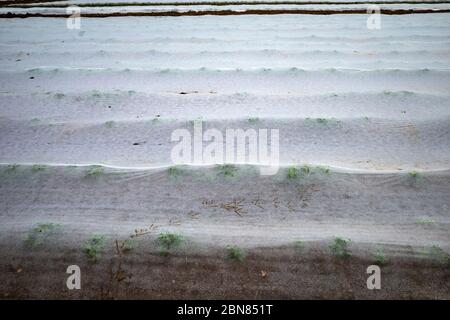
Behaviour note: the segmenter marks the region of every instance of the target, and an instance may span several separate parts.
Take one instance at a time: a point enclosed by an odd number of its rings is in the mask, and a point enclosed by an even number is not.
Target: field
[[[142,298],[302,299],[450,299],[450,12],[450,2],[398,2],[381,4],[381,29],[367,29],[367,2],[259,3],[175,3],[171,2],[117,3],[78,0],[33,4],[3,2],[0,8],[0,299]],[[261,175],[261,161],[173,164],[171,134],[180,128],[191,132],[200,122],[204,131],[214,128],[225,135],[226,129],[279,129],[279,166],[275,175]],[[366,267],[375,264],[382,268],[382,290],[368,290]],[[67,290],[67,266],[79,265],[82,273],[82,290]],[[67,3],[81,6],[81,29],[66,28]],[[245,10],[260,10],[257,15]]]

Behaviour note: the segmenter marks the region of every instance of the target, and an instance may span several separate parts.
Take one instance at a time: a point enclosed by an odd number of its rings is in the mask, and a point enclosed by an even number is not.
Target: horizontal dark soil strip
[[[217,2],[213,1],[197,2],[166,2],[168,3],[160,2],[149,3],[147,2],[131,2],[129,3],[125,2],[103,3],[80,3],[75,5],[79,7],[98,7],[139,6],[191,6],[204,5],[217,6],[240,5],[344,5],[367,4],[443,4],[450,3],[450,1],[402,1],[370,1],[359,1],[347,2],[337,1],[333,2],[315,1],[300,2],[298,1],[284,1],[280,2],[272,1],[241,1],[243,2],[235,1]],[[43,7],[52,8],[63,8],[68,6],[70,4],[45,4],[33,5],[41,1],[31,1],[22,2],[18,3],[9,1],[4,3],[0,3],[0,6],[6,6],[18,8]],[[26,4],[28,3],[34,3],[32,4]]]
[[[449,281],[448,271],[445,266],[410,258],[397,258],[381,266],[381,290],[367,290],[366,281],[369,276],[366,272],[367,267],[373,264],[373,260],[354,257],[334,257],[313,249],[306,252],[301,252],[292,248],[266,248],[251,250],[241,262],[227,260],[224,253],[217,249],[202,253],[188,252],[171,253],[166,256],[161,256],[156,252],[132,252],[121,254],[110,252],[102,255],[95,264],[77,255],[74,251],[60,252],[50,249],[46,252],[42,250],[19,253],[9,251],[5,252],[6,243],[1,245],[0,253],[3,258],[0,262],[0,298],[5,299],[187,299],[404,299],[449,299]],[[80,266],[82,277],[82,290],[66,290],[65,281],[69,275],[64,273],[68,266],[75,263]]]
[[[102,18],[113,17],[138,16],[146,17],[176,16],[195,16],[214,15],[218,16],[239,15],[268,15],[291,14],[331,15],[334,14],[367,14],[367,10],[361,10],[344,10],[340,11],[336,10],[247,10],[243,11],[225,10],[216,11],[214,10],[192,11],[182,12],[173,11],[159,12],[121,12],[99,13],[86,13],[82,14],[82,17],[87,18]],[[438,10],[422,9],[418,10],[402,9],[396,10],[382,10],[381,14],[388,15],[422,14],[431,13],[449,13],[450,9],[438,9]],[[0,14],[0,18],[29,18],[33,17],[56,18],[69,18],[70,14],[49,14],[37,13],[15,14],[9,12],[5,14]]]

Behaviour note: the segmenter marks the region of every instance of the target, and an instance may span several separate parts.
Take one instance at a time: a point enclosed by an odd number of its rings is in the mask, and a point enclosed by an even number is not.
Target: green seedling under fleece
[[[27,247],[34,248],[43,244],[48,237],[53,234],[60,228],[60,224],[50,223],[40,223],[31,229],[27,235],[25,240],[25,244]]]
[[[384,252],[381,248],[379,248],[375,251],[374,255],[374,259],[376,264],[381,265],[385,265],[387,262],[387,258]]]
[[[294,179],[298,177],[298,169],[295,167],[289,167],[287,173],[288,180],[289,179]]]
[[[32,168],[32,172],[34,173],[45,170],[46,168],[46,166],[42,165],[33,165]]]
[[[437,245],[433,245],[433,246],[424,252],[426,256],[432,260],[439,263],[444,264],[450,264],[450,254],[444,251],[441,247]]]
[[[88,170],[87,175],[89,177],[93,177],[101,175],[104,171],[104,168],[102,166],[96,165],[97,166],[93,166]]]
[[[83,250],[86,255],[91,262],[96,262],[99,258],[105,246],[105,242],[106,242],[105,236],[101,235],[94,235],[94,236],[87,240],[84,245]]]
[[[226,165],[219,165],[218,168],[220,172],[223,176],[229,177],[233,177],[234,176],[237,169],[234,165],[228,164],[224,164]]]
[[[12,173],[16,172],[19,167],[19,165],[17,164],[10,164],[12,165],[8,165],[5,171],[8,173]]]
[[[228,259],[233,261],[242,262],[244,259],[244,254],[242,250],[242,249],[237,246],[230,246],[228,247],[227,248],[227,257]]]
[[[174,233],[166,232],[164,233],[160,233],[157,239],[157,240],[161,247],[161,252],[160,252],[162,256],[168,255],[169,251],[176,248],[181,245],[181,244],[184,240],[182,236]]]
[[[172,166],[167,169],[169,176],[173,177],[177,177],[183,174],[186,171],[180,166]]]
[[[352,241],[350,239],[346,239],[341,237],[335,237],[334,240],[333,244],[330,245],[330,249],[333,255],[341,257],[347,257],[351,256],[351,252],[348,248],[348,244]]]

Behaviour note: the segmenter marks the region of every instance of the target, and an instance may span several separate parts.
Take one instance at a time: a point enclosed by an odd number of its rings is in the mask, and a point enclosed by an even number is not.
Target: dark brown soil
[[[85,259],[80,262],[82,290],[67,290],[65,283],[69,275],[65,273],[67,266],[80,259],[75,251],[56,254],[45,250],[20,256],[12,254],[6,256],[2,254],[0,284],[0,298],[5,299],[131,299],[328,299],[450,299],[450,274],[448,266],[415,257],[396,257],[381,267],[381,290],[369,290],[366,286],[367,275],[365,270],[374,261],[356,257],[342,258],[333,256],[321,249],[311,249],[301,252],[291,247],[255,249],[248,252],[243,262],[227,261],[225,251],[218,249],[203,250],[201,253],[175,252],[163,257],[156,251],[139,254],[131,252],[119,255],[113,252],[107,253],[96,263],[89,262]]]

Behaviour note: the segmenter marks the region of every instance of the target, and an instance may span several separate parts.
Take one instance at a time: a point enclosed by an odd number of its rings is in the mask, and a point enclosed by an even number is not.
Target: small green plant
[[[10,164],[12,165],[8,165],[5,171],[8,173],[12,173],[16,172],[19,167],[19,165],[17,164]]]
[[[88,177],[95,177],[100,175],[104,172],[104,168],[103,167],[99,165],[94,165],[96,166],[92,166],[88,171],[86,175]]]
[[[93,90],[91,94],[91,96],[97,98],[101,97],[101,95],[100,91],[97,90]]]
[[[334,240],[333,244],[330,245],[330,249],[333,255],[341,257],[347,257],[351,256],[351,252],[348,248],[348,246],[351,241],[352,240],[340,237],[335,237]]]
[[[29,121],[33,124],[36,124],[40,122],[40,119],[38,118],[34,118]]]
[[[300,250],[301,251],[303,250],[305,245],[303,241],[299,240],[297,241],[295,241],[294,245],[296,249]]]
[[[409,173],[409,176],[414,179],[415,179],[420,175],[415,171],[413,171]]]
[[[220,173],[221,174],[226,177],[232,177],[236,174],[235,173],[237,170],[236,166],[235,166],[231,164],[223,164],[225,165],[220,165],[219,164],[218,169]]]
[[[330,172],[330,168],[327,168],[329,167],[318,165],[320,166],[316,166],[316,171],[320,173],[329,174]]]
[[[327,125],[328,124],[328,120],[324,118],[316,118],[316,122],[323,125]]]
[[[183,174],[183,169],[179,166],[172,166],[167,169],[167,171],[169,176],[174,177],[178,177]]]
[[[108,128],[112,128],[114,125],[114,121],[107,121],[106,123],[105,121],[105,126]]]
[[[377,248],[373,255],[374,257],[375,263],[379,265],[385,265],[387,262],[387,258],[382,248]]]
[[[160,233],[157,239],[157,240],[161,247],[160,253],[163,257],[168,255],[170,250],[174,249],[181,245],[181,244],[184,240],[182,236],[174,233],[164,232],[166,233]]]
[[[36,165],[38,164],[34,165],[33,165],[31,169],[33,173],[38,173],[36,172],[42,171],[46,169],[46,166],[42,165]]]
[[[234,261],[241,262],[244,260],[244,254],[242,250],[238,246],[232,245],[234,246],[228,246],[227,249],[227,259]]]
[[[417,222],[418,224],[423,225],[430,225],[435,224],[435,221],[433,219],[426,217],[422,217],[424,218],[420,218]]]
[[[29,231],[25,239],[25,245],[30,248],[34,248],[42,244],[49,236],[53,234],[60,228],[60,224],[50,223],[40,223],[42,224],[38,224]]]
[[[250,117],[249,119],[248,117],[248,122],[252,124],[258,123],[259,122],[259,118],[257,117]]]
[[[289,167],[287,171],[287,175],[288,179],[296,179],[298,176],[298,169],[294,166],[290,167]]]
[[[437,245],[433,245],[433,246],[424,252],[427,257],[436,262],[442,264],[450,264],[450,254],[444,251],[441,247]]]
[[[337,119],[333,118],[311,118],[307,117],[309,118],[305,118],[305,121],[310,124],[312,125],[316,124],[327,127],[327,126],[332,125],[337,125],[341,123],[341,121]]]
[[[101,235],[94,235],[94,236],[90,238],[85,242],[83,247],[83,251],[91,262],[97,262],[100,257],[103,250],[105,246],[105,242],[106,242],[105,236]]]
[[[411,171],[409,174],[409,176],[412,182],[412,184],[416,185],[420,183],[421,182],[423,178],[421,174],[416,171]]]
[[[307,165],[303,165],[301,168],[301,170],[302,174],[307,175],[311,172],[311,170],[309,166]]]

